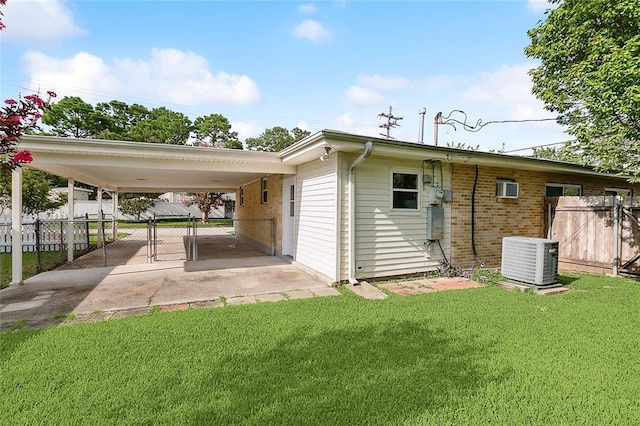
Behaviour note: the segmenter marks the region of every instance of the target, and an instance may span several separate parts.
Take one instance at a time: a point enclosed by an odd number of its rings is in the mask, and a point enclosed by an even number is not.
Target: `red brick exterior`
[[[545,220],[545,184],[550,183],[575,184],[582,185],[582,196],[603,196],[605,187],[632,188],[635,194],[640,194],[640,184],[632,185],[622,179],[537,172],[479,166],[475,200],[475,244],[477,259],[473,252],[472,241],[472,223],[471,204],[475,173],[475,166],[453,164],[452,169],[452,177],[451,262],[465,267],[479,266],[481,261],[488,267],[499,267],[501,262],[502,238],[508,236],[546,237]],[[514,179],[519,185],[519,195],[517,199],[496,198],[496,179]]]
[[[282,244],[281,240],[282,234],[281,224],[282,212],[282,175],[271,175],[267,177],[267,203],[262,203],[261,179],[242,187],[242,198],[240,188],[236,190],[235,218],[240,219],[235,222],[236,235],[253,243],[265,252],[269,252],[272,242],[272,229],[271,222],[267,220],[255,220],[274,218],[273,228],[276,254],[279,255],[282,251]]]

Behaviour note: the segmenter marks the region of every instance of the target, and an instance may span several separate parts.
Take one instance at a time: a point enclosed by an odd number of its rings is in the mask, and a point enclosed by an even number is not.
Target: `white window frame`
[[[511,199],[515,199],[519,198],[519,183],[513,180],[509,179],[496,179],[496,197],[499,198]],[[510,185],[515,185],[516,191],[516,196],[511,195],[507,195],[507,187],[510,183]]]
[[[545,197],[547,192],[548,191],[546,191],[548,187],[563,188],[563,193],[562,197],[567,195],[564,195],[564,189],[567,188],[571,188],[578,189],[579,194],[576,196],[582,196],[582,185],[578,184],[574,184],[554,183],[546,183],[545,186]]]
[[[293,185],[289,185],[289,216],[291,217],[295,217],[295,184],[291,184]]]
[[[421,202],[422,183],[420,171],[411,169],[390,169],[389,177],[390,181],[390,211],[394,212],[409,213],[421,213]],[[416,208],[406,208],[394,207],[393,203],[394,201],[394,192],[409,192],[417,194],[416,201]],[[394,188],[394,174],[401,174],[416,175],[416,189],[412,189]]]
[[[263,204],[267,204],[268,202],[268,187],[267,178],[261,178],[261,184],[260,182],[261,188],[261,203]]]
[[[608,195],[607,192],[615,192],[617,196],[633,196],[633,189],[629,188],[620,188],[604,187],[605,195]],[[621,195],[620,192],[625,192],[629,194],[627,195]]]

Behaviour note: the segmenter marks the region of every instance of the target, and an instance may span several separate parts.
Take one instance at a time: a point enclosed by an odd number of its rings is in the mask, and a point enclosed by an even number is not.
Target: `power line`
[[[521,123],[531,122],[558,121],[557,118],[525,119],[501,120],[495,120],[484,122],[479,118],[474,125],[468,123],[468,117],[465,111],[459,110],[453,110],[445,117],[442,112],[438,112],[434,118],[434,144],[438,145],[438,126],[443,124],[451,126],[455,130],[457,130],[455,123],[461,125],[464,130],[471,132],[478,132],[486,126],[490,124]],[[463,120],[452,117],[455,112],[463,116]]]
[[[503,153],[510,153],[529,150],[532,149],[541,148],[558,145],[562,145],[572,142],[570,141],[561,141],[563,142],[558,142],[539,145],[534,146],[530,147],[515,149],[516,150],[503,151]]]

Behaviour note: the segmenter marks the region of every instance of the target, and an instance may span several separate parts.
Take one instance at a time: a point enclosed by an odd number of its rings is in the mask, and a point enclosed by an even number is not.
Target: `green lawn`
[[[67,261],[67,250],[62,251],[53,251],[41,252],[41,261],[42,265],[41,270],[44,271],[53,269],[63,264]],[[3,272],[0,276],[0,289],[7,287],[12,278],[11,274],[12,268],[12,258],[11,253],[0,253],[0,270]],[[23,252],[23,279],[30,278],[38,273],[37,269],[36,252]],[[90,251],[95,249],[97,241],[97,234],[89,234],[89,243],[91,247]],[[123,238],[131,234],[124,232],[118,232],[118,238]],[[87,250],[76,251],[76,257],[86,253]],[[111,239],[111,233],[106,233],[105,236],[107,239]]]
[[[394,295],[383,301],[364,300],[346,292],[343,296],[167,313],[155,313],[132,318],[31,331],[0,334],[0,424],[186,424],[405,425],[564,424],[623,425],[640,424],[640,284],[637,280],[585,276],[568,280],[573,291],[552,297],[506,291],[495,287],[403,297]]]
[[[67,252],[55,251],[41,252],[41,261],[43,266],[42,270],[47,270],[52,269],[64,263],[67,258]],[[0,276],[0,289],[4,288],[11,282],[12,276],[12,257],[11,253],[0,253],[0,269],[3,273]],[[23,279],[26,279],[37,274],[36,252],[23,252]]]

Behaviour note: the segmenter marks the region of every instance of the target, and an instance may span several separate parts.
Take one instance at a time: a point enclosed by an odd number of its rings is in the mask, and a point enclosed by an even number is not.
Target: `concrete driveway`
[[[341,294],[325,281],[278,257],[260,256],[230,259],[213,259],[193,262],[177,261],[165,261],[152,264],[130,265],[85,269],[58,270],[42,273],[26,280],[22,286],[6,288],[0,291],[0,330],[6,330],[21,320],[27,320],[25,327],[34,328],[58,324],[74,315],[77,323],[84,318],[100,319],[116,316],[120,313],[142,313],[153,307],[186,307],[208,306],[320,296],[332,296]]]

